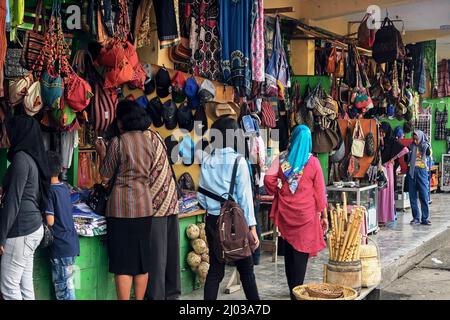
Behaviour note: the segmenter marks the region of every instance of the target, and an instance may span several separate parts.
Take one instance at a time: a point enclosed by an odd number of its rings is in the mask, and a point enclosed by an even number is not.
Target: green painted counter
[[[77,300],[112,300],[116,299],[116,295],[114,279],[113,275],[108,272],[108,261],[107,250],[104,236],[99,237],[80,237],[80,249],[81,255],[76,259],[74,271],[76,294]],[[36,252],[34,268],[34,280],[36,296],[36,300],[54,300],[55,298],[52,283],[50,262],[47,250],[43,249]]]
[[[116,299],[116,295],[114,279],[113,275],[108,272],[108,260],[105,236],[99,237],[80,237],[80,251],[81,255],[76,259],[75,266],[75,278],[76,296],[78,300],[112,300]],[[182,290],[182,294],[187,294],[200,287],[200,284],[196,275],[187,264],[186,260],[187,254],[191,251],[190,244],[185,231],[188,225],[200,223],[204,221],[204,214],[198,214],[193,216],[179,217],[180,241],[180,266]],[[37,300],[55,300],[53,285],[52,284],[51,269],[48,251],[44,249],[39,249],[36,253],[34,267],[34,281],[36,297]]]

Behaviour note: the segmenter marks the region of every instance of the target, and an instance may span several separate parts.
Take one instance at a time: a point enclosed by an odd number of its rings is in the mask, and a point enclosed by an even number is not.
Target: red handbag
[[[272,106],[270,102],[268,101],[263,101],[261,105],[262,117],[262,122],[266,127],[271,128],[275,128],[276,126],[276,116]]]
[[[134,75],[134,71],[133,67],[130,63],[126,57],[116,66],[116,67],[105,72],[105,78],[104,89],[112,89],[120,86],[123,84],[128,82],[132,80]]]
[[[66,83],[65,96],[65,100],[68,105],[76,112],[81,112],[88,106],[93,95],[92,89],[88,82],[83,79],[74,72],[73,74],[68,77],[65,82]]]
[[[133,77],[131,81],[129,82],[129,86],[135,89],[139,89],[143,90],[144,88],[145,81],[147,77],[145,70],[139,61],[139,58],[135,48],[129,41],[125,46],[125,55],[128,59],[130,63],[133,67]]]

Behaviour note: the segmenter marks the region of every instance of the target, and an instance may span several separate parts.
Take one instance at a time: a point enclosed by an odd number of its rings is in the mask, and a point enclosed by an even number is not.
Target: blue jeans
[[[51,259],[52,267],[52,276],[55,290],[56,300],[76,300],[75,294],[75,290],[73,272],[73,266],[75,262],[75,257],[67,257],[65,258]]]
[[[408,180],[409,194],[412,213],[414,220],[424,222],[428,221],[429,217],[429,192],[430,188],[429,183],[429,177],[427,169],[415,168],[414,177],[413,179],[408,173]],[[418,199],[420,200],[421,206],[421,211],[422,215],[420,220],[420,213],[418,205]]]

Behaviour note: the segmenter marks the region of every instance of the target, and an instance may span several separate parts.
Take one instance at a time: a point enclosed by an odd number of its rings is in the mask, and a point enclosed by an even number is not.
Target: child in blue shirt
[[[70,194],[68,187],[59,181],[59,176],[62,171],[62,163],[61,158],[57,153],[49,151],[48,154],[48,159],[51,177],[51,188],[46,213],[47,224],[53,228],[54,241],[50,248],[50,253],[52,268],[52,276],[57,300],[75,300],[75,289],[73,275],[73,266],[75,262],[75,258],[80,253],[78,236],[74,224],[72,216],[72,206]]]

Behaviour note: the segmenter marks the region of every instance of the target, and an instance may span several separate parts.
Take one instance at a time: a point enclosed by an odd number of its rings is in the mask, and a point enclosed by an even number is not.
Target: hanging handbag
[[[26,69],[31,70],[40,56],[45,43],[45,36],[47,32],[46,19],[46,14],[45,9],[44,0],[38,0],[36,6],[35,16],[35,20],[33,30],[26,31],[24,39],[24,45],[20,62],[22,66]],[[42,20],[42,32],[39,31],[40,23],[41,18]]]
[[[358,45],[363,48],[370,50],[372,47],[374,43],[375,39],[375,30],[368,27],[369,19],[372,15],[368,12],[364,17],[358,29]]]
[[[45,71],[42,76],[40,82],[41,82],[41,86],[43,102],[44,106],[49,108],[58,109],[61,107],[61,99],[63,96],[63,92],[64,86],[62,77],[59,74],[54,76],[50,75],[48,71]]]
[[[70,76],[66,78],[67,80],[65,91],[65,102],[76,112],[81,112],[88,106],[93,95],[92,89],[88,82],[73,72]]]
[[[406,56],[406,52],[405,48],[400,31],[396,29],[392,21],[387,17],[386,17],[380,29],[376,33],[375,37],[375,41],[372,48],[373,52],[372,55],[376,62],[380,64],[389,62],[393,62],[396,60],[401,60]]]
[[[43,103],[41,95],[41,86],[39,81],[35,81],[29,88],[27,93],[24,98],[23,104],[26,115],[27,113],[29,116],[33,116],[37,114],[42,109],[43,105]]]
[[[353,134],[353,139],[351,147],[351,154],[356,157],[360,158],[364,157],[365,143],[365,139],[363,131],[359,120],[357,120]]]
[[[4,64],[4,71],[5,79],[14,79],[22,77],[28,74],[29,72],[25,67],[24,69],[20,63],[20,59],[23,51],[23,48],[8,48],[6,54],[6,60],[4,61],[8,62]]]
[[[326,72],[331,75],[332,74],[334,74],[336,70],[337,58],[337,50],[335,46],[333,46],[332,50],[328,58],[328,64],[327,62]]]
[[[346,56],[344,51],[342,50],[341,52],[337,53],[337,65],[334,76],[336,77],[334,78],[343,78],[345,75],[345,64]]]
[[[262,113],[262,124],[267,127],[270,128],[275,128],[276,126],[276,116],[272,106],[270,102],[266,100],[264,100],[261,105]]]
[[[108,200],[111,194],[117,179],[118,174],[120,165],[120,151],[121,139],[119,135],[118,139],[119,161],[112,177],[109,181],[106,187],[102,184],[95,184],[93,191],[89,197],[88,204],[91,209],[98,215],[105,216],[106,214]]]
[[[375,142],[374,135],[372,131],[372,124],[373,120],[369,120],[370,122],[370,132],[366,135],[365,148],[365,154],[370,157],[374,156],[375,154]]]
[[[28,90],[34,82],[33,74],[30,71],[30,73],[11,82],[9,88],[9,104],[13,107],[18,105],[22,103],[24,99],[28,92]]]

